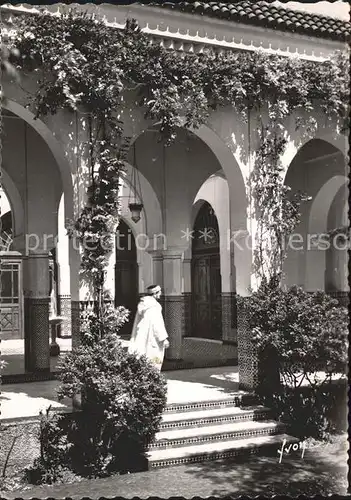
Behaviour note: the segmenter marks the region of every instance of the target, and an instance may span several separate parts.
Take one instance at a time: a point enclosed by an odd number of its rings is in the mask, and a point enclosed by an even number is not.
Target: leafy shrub
[[[166,403],[166,380],[144,356],[139,359],[125,351],[115,334],[108,334],[98,342],[82,345],[64,357],[59,366],[61,385],[58,392],[59,398],[68,397],[72,398],[77,394],[82,394],[81,411],[77,414],[73,424],[67,429],[67,439],[70,444],[70,466],[78,473],[84,475],[106,475],[113,471],[130,470],[134,463],[137,470],[145,466],[144,452],[158,430]]]
[[[30,482],[38,483],[64,481],[66,477],[97,476],[106,476],[113,472],[126,472],[132,470],[143,470],[148,466],[145,454],[146,449],[158,430],[166,403],[167,384],[164,378],[145,356],[139,358],[130,354],[124,349],[116,332],[128,318],[128,311],[122,307],[115,309],[112,305],[107,303],[98,312],[85,311],[81,316],[81,344],[61,359],[58,365],[61,384],[58,390],[59,399],[80,397],[82,410],[71,415],[62,415],[52,414],[49,409],[41,418],[40,432],[41,454],[27,473]]]
[[[290,433],[301,440],[311,437],[317,439],[328,439],[331,434],[345,432],[347,428],[347,396],[346,379],[340,379],[316,388],[309,386],[302,386],[298,388],[285,387],[283,392],[272,394],[269,398],[269,403],[275,418],[287,424]],[[267,396],[262,399],[265,404],[267,404]]]
[[[260,288],[249,297],[238,299],[252,335],[251,340],[256,346],[258,358],[259,382],[256,391],[261,397],[263,402],[274,409],[279,417],[289,422],[296,432],[316,437],[320,437],[330,430],[330,413],[335,399],[330,388],[333,374],[345,374],[347,361],[348,311],[324,292],[308,293],[296,285],[284,291],[276,278],[268,282],[264,282]]]
[[[65,430],[68,427],[61,424],[67,419],[67,416],[58,414],[49,407],[44,415],[41,411],[40,414],[39,440],[40,444],[40,455],[31,466],[26,469],[26,476],[28,481],[32,484],[50,484],[61,481],[68,470],[67,464],[69,460],[69,451],[70,447]]]
[[[308,293],[301,288],[296,286],[284,290],[273,280],[269,283],[263,283],[259,290],[246,299],[241,299],[252,335],[251,341],[256,345],[262,361],[266,359],[262,354],[267,350],[275,353],[275,360],[283,382],[287,385],[298,387],[306,378],[311,386],[315,383],[310,375],[319,372],[326,372],[328,379],[334,373],[345,373],[347,361],[348,313],[346,308],[339,306],[337,301],[323,292]],[[268,357],[267,363],[273,361]]]
[[[97,342],[101,338],[110,335],[116,334],[128,319],[129,317],[129,312],[124,306],[119,306],[116,308],[112,305],[112,301],[111,301],[104,304],[101,311],[101,315],[97,316],[95,312],[87,310],[82,312],[80,318],[80,332],[82,343],[92,345]],[[107,300],[111,298],[106,294],[104,298]]]

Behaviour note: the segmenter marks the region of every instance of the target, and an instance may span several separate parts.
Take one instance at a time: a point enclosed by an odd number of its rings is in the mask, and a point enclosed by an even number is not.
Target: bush
[[[69,460],[69,453],[70,445],[67,438],[67,432],[65,432],[67,425],[62,425],[63,421],[67,420],[67,416],[63,415],[59,415],[49,407],[44,414],[40,411],[40,427],[39,431],[40,455],[34,462],[32,466],[28,467],[25,472],[28,481],[32,484],[50,484],[64,480],[63,479],[68,470],[67,464]]]
[[[329,420],[334,398],[330,386],[333,374],[346,374],[347,363],[348,311],[335,300],[323,292],[308,293],[299,287],[295,286],[285,290],[280,287],[277,279],[269,282],[264,282],[260,288],[249,297],[239,299],[239,304],[245,317],[252,335],[251,340],[256,346],[258,358],[259,382],[256,391],[264,403],[274,408],[278,416],[288,421],[297,432],[316,437],[322,436],[330,429]],[[321,374],[320,378],[315,377],[317,373]]]
[[[287,388],[279,394],[274,394],[268,399],[275,418],[287,424],[290,433],[301,440],[311,437],[317,439],[328,439],[331,434],[345,432],[347,429],[347,388],[346,379],[342,379],[316,388],[309,386],[303,386],[299,388]],[[262,401],[266,404],[268,398],[262,397]]]
[[[329,380],[332,374],[345,372],[347,361],[348,313],[346,308],[339,306],[337,301],[323,292],[307,293],[302,288],[295,286],[284,291],[275,280],[268,283],[264,283],[259,290],[247,298],[241,299],[241,305],[247,318],[248,325],[252,333],[252,340],[257,348],[261,363],[272,364],[272,358],[264,355],[268,349],[270,354],[274,353],[274,361],[285,384],[297,387],[306,379],[313,385],[311,374],[318,372],[327,372]]]
[[[140,358],[130,354],[124,349],[116,333],[128,316],[128,311],[122,307],[116,309],[110,304],[104,305],[98,316],[91,312],[84,312],[81,317],[81,345],[63,357],[58,364],[60,384],[58,391],[59,399],[81,397],[81,411],[70,415],[56,415],[48,410],[46,416],[42,415],[40,431],[41,455],[26,472],[30,482],[38,483],[64,481],[68,478],[103,476],[116,472],[143,470],[147,467],[146,449],[158,430],[167,399],[167,387],[166,380],[145,356]]]
[[[111,300],[103,305],[100,317],[99,317],[92,311],[87,310],[82,312],[80,318],[80,334],[82,343],[86,345],[93,345],[102,338],[107,336],[116,334],[129,318],[129,312],[124,306],[113,307],[111,297],[106,292],[104,295],[104,300]]]
[[[65,457],[66,462],[77,473],[90,476],[100,476],[107,475],[114,471],[125,471],[133,468],[140,469],[145,466],[145,449],[154,437],[158,429],[166,403],[166,382],[164,378],[145,357],[137,358],[124,350],[116,335],[109,334],[98,342],[80,346],[64,357],[59,366],[59,377],[62,383],[58,392],[59,398],[68,397],[72,398],[78,394],[82,395],[81,411],[77,415],[72,425],[68,426],[66,438],[70,445],[69,460]]]

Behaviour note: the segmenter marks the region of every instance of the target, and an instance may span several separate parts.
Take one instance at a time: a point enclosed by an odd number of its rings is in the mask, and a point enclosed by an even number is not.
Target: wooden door
[[[212,338],[220,340],[222,337],[222,306],[221,283],[220,262],[220,258],[219,253],[211,256],[210,261],[210,299],[211,321],[211,330],[213,333]]]
[[[215,339],[221,340],[222,336],[221,274],[220,269],[219,236],[218,225],[217,220],[209,204],[205,203],[199,212],[194,226],[195,236],[192,249],[192,333],[195,337]],[[208,234],[208,238],[203,236]]]
[[[194,256],[193,261],[192,276],[193,280],[192,293],[192,299],[193,335],[197,337],[202,337],[206,338],[211,335],[210,320],[211,322],[211,313],[209,308],[210,300],[210,276],[208,258],[201,256]]]

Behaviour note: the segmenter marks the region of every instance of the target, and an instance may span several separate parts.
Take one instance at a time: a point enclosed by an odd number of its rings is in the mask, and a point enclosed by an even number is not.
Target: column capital
[[[50,254],[49,252],[42,251],[34,252],[30,251],[25,257],[25,258],[30,259],[38,259],[45,258],[43,259],[49,258]]]
[[[188,247],[180,247],[176,246],[178,247],[172,247],[165,249],[146,249],[145,251],[151,255],[154,259],[176,259],[183,258],[183,255],[186,250],[188,250]]]
[[[162,261],[163,259],[163,252],[162,250],[146,249],[145,248],[145,252],[147,252],[153,259],[154,260]]]
[[[169,248],[166,250],[162,252],[164,259],[174,259],[183,258],[183,255],[186,250],[188,250],[188,247],[180,247],[176,246],[178,247]]]

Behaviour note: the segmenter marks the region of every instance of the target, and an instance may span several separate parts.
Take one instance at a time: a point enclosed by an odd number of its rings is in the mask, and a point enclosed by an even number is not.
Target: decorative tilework
[[[223,341],[230,342],[237,342],[237,335],[236,328],[237,330],[236,319],[236,311],[234,306],[235,302],[235,293],[222,293],[222,337]],[[233,321],[233,313],[235,309],[235,317]]]
[[[192,323],[191,314],[191,293],[188,292],[183,294],[184,300],[184,309],[183,322],[182,333],[183,331],[183,336],[188,337],[186,336],[191,336]]]
[[[208,443],[226,441],[252,437],[278,434],[284,431],[286,427],[282,424],[276,426],[274,422],[270,427],[260,428],[262,429],[236,431],[219,434],[208,435],[188,437],[181,438],[170,440],[155,442],[149,446],[149,450],[167,448],[172,447],[185,446]]]
[[[80,330],[79,326],[80,322],[80,302],[72,299],[71,304],[71,324],[72,344],[72,348],[74,348],[78,346],[80,342]]]
[[[217,424],[222,424],[235,423],[245,421],[261,421],[270,417],[270,409],[266,409],[261,411],[253,410],[243,415],[241,414],[237,415],[237,414],[214,417],[184,420],[171,422],[164,422],[160,424],[160,431],[165,430],[177,429],[184,428],[196,428],[210,426]]]
[[[225,364],[230,360],[232,360],[232,364],[236,366],[237,354],[237,348],[236,344],[225,344],[220,341],[190,337],[183,339],[182,352],[182,359],[187,360],[193,360],[196,365],[206,366],[215,365],[219,366]]]
[[[165,325],[169,336],[170,348],[166,352],[167,359],[181,359],[182,342],[184,323],[185,306],[184,303],[184,296],[164,296],[164,311]]]
[[[71,315],[71,295],[59,295],[59,314],[65,318],[60,326],[59,335],[64,338],[71,337],[71,324],[72,320]]]
[[[25,368],[29,371],[50,371],[49,332],[49,308],[50,298],[46,297],[40,298],[24,297],[24,320],[25,342]]]
[[[345,291],[335,291],[333,292],[327,292],[331,297],[337,300],[341,306],[348,308],[349,306],[350,301],[350,297],[349,292]]]
[[[238,357],[239,379],[239,388],[246,390],[252,390],[258,386],[258,360],[257,351],[254,345],[251,341],[251,333],[248,326],[247,318],[241,308],[238,308]]]

